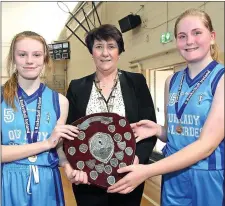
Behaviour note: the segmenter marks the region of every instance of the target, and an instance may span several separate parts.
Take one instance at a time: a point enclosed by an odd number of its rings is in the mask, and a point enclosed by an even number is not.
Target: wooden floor
[[[157,176],[147,180],[145,186],[143,197],[140,206],[160,206],[160,192],[161,180],[161,176]],[[60,168],[62,179],[63,186],[65,199],[66,203],[66,206],[76,206],[76,202],[72,191],[72,187],[70,183],[66,178],[63,170]]]

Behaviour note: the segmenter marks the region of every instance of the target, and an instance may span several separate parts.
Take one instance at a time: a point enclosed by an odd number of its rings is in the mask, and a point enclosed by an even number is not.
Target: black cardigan
[[[126,117],[130,123],[137,122],[144,119],[148,119],[156,122],[156,119],[154,107],[152,99],[144,77],[142,74],[128,72],[120,70],[122,74],[119,76],[122,93],[123,98],[125,106],[125,111]],[[86,115],[86,109],[90,96],[94,80],[95,74],[90,75],[80,79],[72,80],[69,86],[67,93],[67,97],[69,101],[69,111],[68,115],[67,124],[70,124],[76,120]],[[137,143],[136,154],[139,158],[139,162],[142,164],[147,164],[152,151],[156,143],[157,137],[152,137],[141,141]]]

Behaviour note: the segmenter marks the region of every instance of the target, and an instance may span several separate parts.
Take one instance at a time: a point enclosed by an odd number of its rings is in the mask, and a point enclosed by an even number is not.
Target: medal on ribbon
[[[179,122],[177,126],[176,127],[176,131],[179,135],[180,134],[184,131],[183,130],[181,123],[181,117],[188,103],[193,95],[198,89],[205,80],[209,75],[213,69],[218,63],[216,61],[212,61],[207,67],[208,68],[205,72],[201,79],[201,80],[198,81],[195,86],[192,90],[188,95],[185,101],[182,105],[180,109],[178,111],[178,103],[180,95],[182,88],[183,82],[187,72],[187,68],[184,70],[182,75],[178,89],[177,98],[176,97],[175,107],[176,115],[178,119]]]
[[[33,156],[28,157],[28,160],[33,163],[36,162],[37,158],[37,155],[33,155]]]
[[[35,123],[34,128],[33,137],[31,137],[31,132],[30,123],[29,119],[26,105],[22,95],[22,89],[19,85],[18,88],[18,93],[17,91],[20,106],[22,113],[24,121],[25,126],[26,134],[28,141],[29,144],[37,142],[37,138],[40,126],[41,113],[42,99],[42,89],[44,85],[42,84],[40,84],[40,86],[38,90],[37,104],[36,108],[36,112]],[[28,157],[28,160],[33,163],[37,161],[37,155],[33,155],[33,156]]]

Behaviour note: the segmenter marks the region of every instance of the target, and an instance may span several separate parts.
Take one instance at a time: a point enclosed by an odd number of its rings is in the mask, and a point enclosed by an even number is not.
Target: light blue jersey
[[[192,143],[198,139],[205,122],[209,113],[213,99],[217,84],[221,77],[224,73],[224,66],[214,61],[196,76],[193,80],[189,77],[187,68],[186,70],[175,73],[171,81],[170,85],[169,100],[167,108],[168,134],[168,141],[166,146],[164,152],[166,156],[174,153],[180,150],[186,146]],[[203,76],[206,71],[210,65],[214,67],[212,71],[206,79],[193,95],[189,101],[181,117],[181,124],[184,131],[180,134],[176,132],[176,127],[178,124],[178,120],[176,115],[175,106],[175,102],[177,95],[178,88],[183,72],[186,73],[182,87],[182,90],[179,99],[178,106],[178,110],[186,99],[188,95],[192,90],[196,84]],[[194,168],[207,170],[224,169],[224,141],[222,141],[216,150],[207,158],[199,162],[192,166]]]
[[[31,162],[26,158],[12,162],[2,164],[2,206],[27,205],[31,206],[38,205],[57,205],[64,206],[64,200],[60,174],[58,168],[59,159],[55,149],[50,149],[52,150],[43,152],[37,155],[37,159],[35,162]],[[15,111],[7,105],[2,98],[1,108],[2,110],[2,145],[21,145],[28,144],[28,141],[25,128],[24,120],[20,106],[17,100],[15,100],[17,111]],[[58,93],[41,84],[39,90],[42,90],[42,103],[41,112],[40,127],[37,139],[37,142],[43,141],[49,138],[60,116],[60,111]],[[32,134],[33,133],[35,121],[36,113],[38,91],[37,91],[29,97],[23,90],[22,94],[27,110]]]
[[[167,156],[171,155],[192,143],[198,139],[205,122],[208,116],[210,110],[217,85],[221,77],[224,73],[224,66],[213,61],[192,80],[189,76],[187,68],[174,74],[170,82],[169,93],[169,101],[167,107],[167,118],[168,124],[167,139],[168,137],[167,143],[163,150],[164,155]],[[224,194],[223,188],[224,180],[224,139],[213,153],[208,157],[185,169],[163,175],[161,203],[162,206],[210,206],[214,205],[218,206],[222,206]],[[182,132],[179,134],[176,130],[176,128],[179,124],[175,108],[175,104],[181,79],[184,73],[185,73],[178,104],[178,110],[179,110],[195,86],[204,76],[207,70],[212,70],[209,75],[196,91],[190,99],[181,117]]]

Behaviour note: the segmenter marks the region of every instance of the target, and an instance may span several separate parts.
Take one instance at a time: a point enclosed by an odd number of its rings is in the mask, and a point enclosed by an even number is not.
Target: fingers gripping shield
[[[96,113],[83,117],[72,123],[72,125],[77,126],[80,132],[78,135],[78,137],[73,140],[64,140],[64,150],[68,160],[73,168],[76,169],[81,170],[87,173],[89,182],[99,187],[106,188],[112,185],[124,176],[124,174],[118,174],[117,169],[133,163],[135,155],[136,145],[135,138],[129,123],[126,118],[120,116],[114,113]]]

